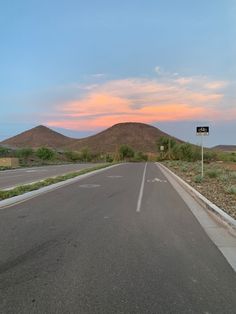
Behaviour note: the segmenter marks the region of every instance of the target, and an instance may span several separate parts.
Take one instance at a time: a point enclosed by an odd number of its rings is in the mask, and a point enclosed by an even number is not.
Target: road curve
[[[154,164],[131,164],[124,164],[20,204],[0,210],[0,313],[147,313],[191,313],[234,314],[236,307],[236,275],[221,253],[208,237],[178,193]]]

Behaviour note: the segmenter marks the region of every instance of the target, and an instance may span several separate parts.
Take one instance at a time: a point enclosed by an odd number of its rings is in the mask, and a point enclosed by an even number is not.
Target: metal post
[[[170,161],[170,139],[169,137],[168,144],[168,157]]]
[[[204,164],[203,157],[203,134],[201,134],[201,175],[202,179],[204,175],[203,164]]]

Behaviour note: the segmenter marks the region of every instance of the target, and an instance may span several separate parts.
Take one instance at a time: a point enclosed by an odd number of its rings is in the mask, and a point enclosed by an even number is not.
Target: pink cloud
[[[115,80],[109,81],[93,87],[89,90],[84,86],[85,93],[83,97],[73,101],[68,101],[57,106],[57,118],[47,121],[48,126],[60,127],[78,130],[88,130],[102,128],[110,126],[116,123],[128,121],[150,123],[160,121],[171,121],[180,120],[202,119],[218,117],[220,112],[219,105],[225,96],[221,92],[217,91],[217,85],[219,88],[223,85],[216,82],[204,80],[200,87],[200,80],[194,80],[194,78],[186,78],[175,80],[171,79],[168,81],[160,82],[156,80],[140,79],[133,79]],[[208,89],[205,88],[208,83]]]

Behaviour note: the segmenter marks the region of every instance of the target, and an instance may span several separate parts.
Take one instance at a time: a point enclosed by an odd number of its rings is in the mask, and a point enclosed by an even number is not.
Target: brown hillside
[[[229,152],[235,152],[236,150],[236,145],[220,145],[212,147],[213,151],[214,150]]]
[[[161,136],[170,136],[157,128],[146,124],[140,123],[132,123],[128,122],[126,123],[120,123],[113,126],[93,136],[88,137],[71,143],[70,148],[73,150],[79,150],[84,147],[88,147],[91,151],[96,152],[115,152],[120,145],[125,144],[131,146],[134,150],[138,151],[147,152],[156,152],[157,150],[156,142]]]
[[[72,139],[52,130],[49,128],[42,125],[36,126],[38,127],[33,128],[1,142],[1,144],[9,146],[14,148],[15,147],[21,148],[24,147],[30,147],[35,148],[43,146],[47,147],[56,148],[61,148],[70,144],[73,139]]]
[[[0,144],[11,146],[9,147],[30,147],[35,148],[43,146],[64,150],[76,150],[78,151],[86,147],[93,152],[114,152],[123,144],[127,144],[137,151],[148,152],[156,152],[157,149],[156,144],[157,140],[162,136],[170,136],[157,128],[143,123],[128,123],[119,123],[95,135],[81,139],[75,139],[67,137],[44,126],[38,126],[6,140]],[[178,138],[177,141],[181,142]]]

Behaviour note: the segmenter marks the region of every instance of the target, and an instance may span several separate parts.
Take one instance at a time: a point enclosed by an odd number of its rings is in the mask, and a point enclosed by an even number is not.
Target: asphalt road
[[[28,168],[22,168],[11,170],[0,171],[0,189],[5,189],[10,188],[17,185],[30,183],[50,177],[64,174],[70,172],[77,171],[86,168],[93,167],[97,164],[74,164],[58,165],[38,167]]]
[[[221,253],[208,237],[187,206],[160,171],[155,164],[140,164],[123,164],[72,184],[14,206],[0,210],[0,313],[96,313],[100,314],[123,313],[181,313],[227,314],[236,313],[236,275]]]

